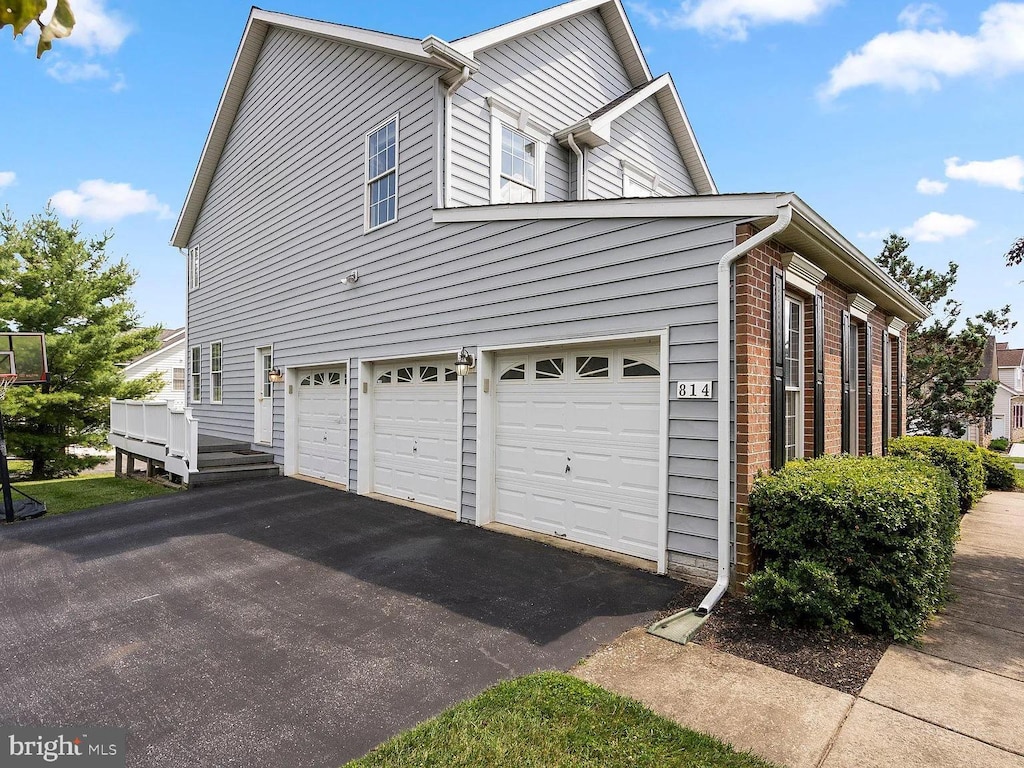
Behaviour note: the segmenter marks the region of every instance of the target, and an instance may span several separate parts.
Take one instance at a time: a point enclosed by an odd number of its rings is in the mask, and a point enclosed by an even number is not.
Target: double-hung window
[[[537,186],[536,181],[536,142],[523,134],[503,124],[501,124],[501,163],[499,185],[499,203],[520,203],[536,201]]]
[[[395,221],[397,217],[397,153],[398,115],[395,115],[366,134],[366,229],[371,230]]]
[[[195,346],[190,349],[190,402],[195,403],[201,403],[202,399],[201,380],[201,346]]]
[[[222,342],[212,342],[210,352],[210,373],[211,403],[218,404],[222,402]]]
[[[803,455],[804,410],[803,333],[804,323],[802,302],[788,294],[785,299],[784,318],[784,350],[783,354],[784,380],[785,457],[787,462]]]
[[[172,391],[179,391],[183,392],[185,389],[185,367],[172,367]]]

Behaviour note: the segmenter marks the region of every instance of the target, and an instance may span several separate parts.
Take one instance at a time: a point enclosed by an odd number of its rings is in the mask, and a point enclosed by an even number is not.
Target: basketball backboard
[[[0,337],[0,373],[16,373],[18,377],[16,384],[22,385],[41,384],[48,382],[48,372],[44,334],[38,333],[23,333],[1,332]]]

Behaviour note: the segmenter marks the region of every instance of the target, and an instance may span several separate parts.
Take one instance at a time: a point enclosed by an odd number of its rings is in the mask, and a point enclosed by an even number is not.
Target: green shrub
[[[1010,460],[988,449],[981,449],[981,455],[985,472],[985,487],[990,490],[1009,491],[1014,490],[1017,484],[1016,467]]]
[[[989,442],[988,449],[994,451],[1003,453],[1007,452],[1011,442],[1006,438],[994,438]]]
[[[889,444],[890,455],[906,457],[922,460],[947,471],[950,475],[958,491],[960,511],[965,514],[981,499],[985,490],[985,472],[980,449],[976,444],[950,438],[916,436],[893,439]]]
[[[759,476],[750,495],[751,532],[766,567],[746,581],[751,603],[773,613],[779,623],[841,629],[853,625],[870,632],[905,640],[915,637],[926,619],[944,602],[960,517],[957,492],[947,472],[915,460],[891,457],[825,457],[813,461],[793,462],[774,474]]]

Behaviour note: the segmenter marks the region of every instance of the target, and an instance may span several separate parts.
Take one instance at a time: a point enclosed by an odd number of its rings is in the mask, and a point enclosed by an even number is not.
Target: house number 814
[[[713,395],[713,381],[681,381],[677,382],[677,390],[676,395],[677,399],[712,399]]]

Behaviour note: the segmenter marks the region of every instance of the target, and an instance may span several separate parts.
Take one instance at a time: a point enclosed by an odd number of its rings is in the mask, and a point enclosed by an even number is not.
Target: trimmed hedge
[[[965,514],[981,499],[985,491],[985,472],[980,449],[976,444],[951,438],[916,436],[893,439],[889,443],[889,453],[894,456],[900,456],[922,460],[948,472],[958,490],[960,511]]]
[[[759,548],[765,567],[745,582],[751,602],[780,623],[843,630],[855,626],[871,633],[908,641],[918,634],[927,618],[945,601],[953,550],[959,531],[959,497],[948,473],[920,461],[891,457],[827,457],[805,462],[792,462],[776,473],[757,477],[749,500],[752,538]]]
[[[997,453],[987,449],[982,449],[981,454],[985,475],[985,487],[990,490],[1005,491],[1013,491],[1017,486],[1017,471],[1013,462]]]
[[[1004,453],[1009,449],[1010,441],[1006,438],[994,438],[989,442],[988,447],[992,451]]]

